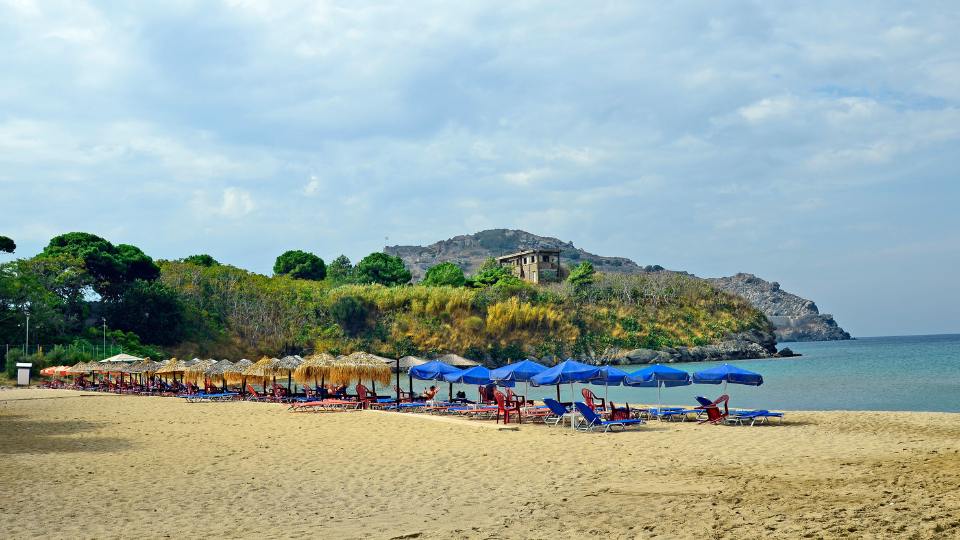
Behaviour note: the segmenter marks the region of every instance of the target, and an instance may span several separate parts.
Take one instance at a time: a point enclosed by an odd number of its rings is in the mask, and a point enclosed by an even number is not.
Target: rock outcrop
[[[712,278],[706,280],[719,289],[745,298],[765,314],[774,326],[777,340],[781,342],[800,341],[842,340],[851,339],[851,335],[839,327],[831,315],[819,313],[819,309],[814,302],[782,290],[778,282],[768,282],[751,274],[740,273],[730,277]]]
[[[486,259],[524,250],[538,248],[556,248],[561,250],[561,264],[568,268],[582,261],[590,261],[598,272],[611,272],[634,273],[662,269],[661,267],[642,268],[630,259],[619,257],[607,257],[593,254],[575,247],[572,242],[565,242],[556,238],[540,236],[520,230],[492,229],[468,235],[463,235],[440,241],[427,246],[388,246],[383,249],[385,253],[400,257],[413,275],[414,282],[422,279],[428,268],[442,262],[453,262],[462,268],[466,274],[473,274]]]
[[[621,364],[637,364],[737,360],[744,359],[769,358],[778,356],[775,337],[772,331],[756,330],[729,336],[724,340],[715,344],[691,347],[666,348],[661,350],[643,349],[637,349],[626,352],[615,361]]]

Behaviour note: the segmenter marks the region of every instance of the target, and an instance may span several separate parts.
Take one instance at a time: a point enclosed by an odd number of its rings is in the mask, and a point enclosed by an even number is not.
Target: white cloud
[[[767,120],[785,117],[790,115],[796,109],[796,100],[790,96],[778,96],[780,97],[765,98],[742,108],[738,110],[739,115],[750,123],[759,123]]]
[[[304,194],[308,196],[314,196],[318,194],[323,188],[323,184],[317,176],[311,176],[308,182],[303,189]]]

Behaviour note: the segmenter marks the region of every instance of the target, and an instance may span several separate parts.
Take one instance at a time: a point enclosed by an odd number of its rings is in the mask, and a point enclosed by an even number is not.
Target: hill
[[[628,258],[600,256],[575,247],[572,242],[565,242],[556,238],[540,236],[521,230],[499,229],[491,229],[468,235],[462,235],[436,242],[427,246],[386,246],[384,252],[401,258],[412,274],[415,281],[421,279],[428,268],[442,262],[453,262],[462,268],[466,274],[474,273],[486,259],[524,250],[538,248],[555,248],[561,250],[561,263],[569,267],[584,261],[590,261],[598,272],[611,272],[632,274],[641,273],[644,269]]]
[[[597,362],[704,360],[767,357],[777,353],[769,321],[745,300],[718,290],[691,276],[669,272],[638,274],[599,274],[593,282],[576,288],[564,282],[537,287],[514,280],[480,288],[414,285],[387,287],[381,285],[302,280],[259,275],[226,265],[210,267],[167,261],[161,264],[161,279],[184,307],[189,336],[170,352],[178,356],[207,355],[235,357],[321,350],[337,353],[364,350],[392,357],[414,354],[428,357],[452,351],[494,366],[526,357],[557,359],[571,356]]]
[[[442,262],[454,262],[467,273],[473,273],[485,259],[528,249],[549,247],[561,249],[561,263],[569,268],[583,261],[590,261],[598,272],[610,273],[637,274],[664,271],[663,267],[656,265],[640,266],[629,258],[597,255],[576,247],[570,242],[565,242],[556,238],[540,236],[522,230],[492,229],[468,235],[461,235],[425,246],[388,246],[383,249],[386,253],[400,257],[411,272],[415,281],[421,279],[428,268]],[[782,290],[776,282],[768,282],[749,274],[740,274],[731,277],[711,278],[705,281],[722,290],[745,298],[770,319],[778,341],[806,341],[850,339],[850,335],[838,326],[831,315],[820,314],[814,302]]]

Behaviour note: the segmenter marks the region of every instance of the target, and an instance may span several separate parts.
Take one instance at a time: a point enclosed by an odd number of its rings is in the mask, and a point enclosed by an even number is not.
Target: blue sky
[[[750,271],[814,301],[855,335],[960,332],[960,217],[960,8],[955,2],[814,2],[796,6],[766,2],[635,3],[531,2],[272,2],[249,0],[160,3],[0,0],[0,232],[17,240],[19,256],[31,256],[55,234],[80,229],[139,246],[157,258],[175,258],[202,251],[241,267],[268,273],[276,254],[292,247],[314,251],[328,260],[343,252],[354,259],[388,244],[420,244],[493,227],[518,228],[571,241],[590,251],[710,276]]]

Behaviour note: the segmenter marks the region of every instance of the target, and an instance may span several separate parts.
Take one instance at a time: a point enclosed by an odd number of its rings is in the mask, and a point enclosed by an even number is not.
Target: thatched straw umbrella
[[[254,364],[251,360],[245,359],[241,359],[233,364],[232,366],[224,369],[223,375],[227,384],[245,384],[246,377],[243,375],[244,371]]]
[[[320,379],[320,385],[325,385],[327,378],[329,378],[331,371],[338,359],[328,353],[320,352],[306,357],[293,373],[293,377],[301,386],[307,386],[311,384],[316,388]]]
[[[223,386],[223,391],[227,392],[227,384],[225,374],[226,371],[234,367],[234,363],[225,359],[216,362],[206,369],[205,376],[209,378],[211,382],[219,379]]]
[[[247,359],[242,359],[234,363],[231,367],[224,368],[223,377],[225,384],[229,385],[234,384],[239,384],[241,389],[241,396],[245,396],[247,383],[244,371],[254,364],[253,362]]]
[[[200,382],[205,380],[206,376],[206,370],[218,362],[213,359],[206,359],[204,360],[198,360],[186,366],[183,376],[184,379],[198,386],[199,386]]]
[[[435,359],[436,360],[458,368],[474,367],[480,365],[478,362],[468,359],[456,354],[450,353],[441,356]]]
[[[242,374],[253,383],[258,381],[262,383],[264,393],[266,393],[266,381],[272,378],[275,380],[274,365],[279,359],[264,356],[245,370]]]
[[[288,379],[287,394],[290,395],[292,391],[291,386],[292,374],[303,362],[303,358],[297,355],[287,355],[274,364],[274,373],[281,375],[286,374]]]
[[[337,363],[331,373],[333,380],[347,385],[353,380],[361,381],[367,379],[371,380],[374,384],[374,393],[376,380],[385,384],[390,382],[390,367],[384,358],[364,352],[359,351],[337,359]]]

